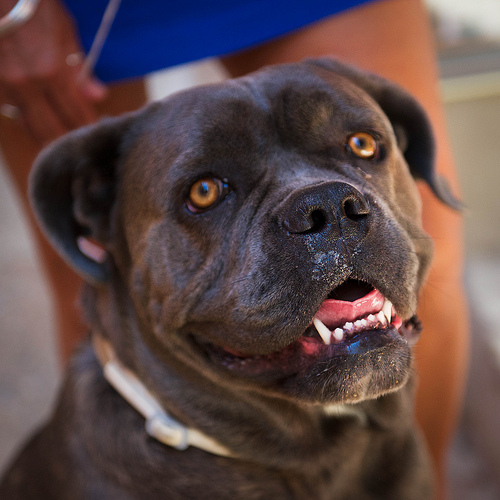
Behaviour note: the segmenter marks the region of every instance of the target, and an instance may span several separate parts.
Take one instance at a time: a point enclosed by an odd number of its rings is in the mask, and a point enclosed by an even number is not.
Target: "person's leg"
[[[39,146],[15,120],[0,117],[0,148],[14,182],[17,188],[24,206],[25,212],[31,224],[34,238],[46,276],[53,290],[55,319],[59,337],[59,346],[62,359],[66,361],[75,345],[85,332],[77,305],[81,280],[58,255],[44,237],[36,224],[28,202],[27,193],[28,176],[31,166],[39,151]],[[98,109],[100,115],[116,115],[139,108],[146,102],[146,94],[143,80],[111,86],[106,100],[99,104]]]
[[[438,77],[431,31],[425,8],[419,0],[379,0],[322,21],[283,38],[253,49],[222,59],[232,76],[239,76],[265,65],[300,60],[307,57],[332,56],[380,74],[400,84],[416,96],[428,113],[434,126],[438,147],[438,170],[457,187],[455,169],[449,145],[438,87]],[[462,262],[462,226],[461,217],[437,201],[424,186],[422,193],[424,200],[424,226],[434,239],[436,248],[434,263],[421,299],[419,313],[424,325],[424,331],[416,351],[420,380],[417,398],[417,417],[429,443],[430,450],[435,460],[439,482],[438,498],[445,498],[446,456],[456,426],[460,408],[466,371],[468,338],[467,317],[461,280]]]

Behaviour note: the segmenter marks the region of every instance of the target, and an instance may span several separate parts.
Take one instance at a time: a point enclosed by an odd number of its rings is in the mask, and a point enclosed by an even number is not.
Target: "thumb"
[[[106,96],[108,92],[107,86],[95,77],[90,76],[86,76],[79,82],[79,86],[81,91],[85,97],[94,102],[98,102],[103,100]]]

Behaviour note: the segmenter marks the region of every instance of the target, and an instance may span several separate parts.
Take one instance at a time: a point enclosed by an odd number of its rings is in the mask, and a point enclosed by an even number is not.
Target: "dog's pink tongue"
[[[357,319],[364,317],[370,314],[376,314],[382,309],[385,298],[378,290],[375,289],[366,295],[352,302],[348,301],[330,299],[324,300],[316,315],[324,324],[330,328],[338,327],[343,325],[347,322],[353,322]]]

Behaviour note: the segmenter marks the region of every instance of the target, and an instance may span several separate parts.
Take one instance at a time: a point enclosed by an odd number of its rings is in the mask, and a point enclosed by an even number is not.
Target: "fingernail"
[[[102,100],[107,96],[108,90],[105,84],[94,78],[87,80],[83,82],[81,88],[84,95],[88,98],[94,101],[98,101]]]

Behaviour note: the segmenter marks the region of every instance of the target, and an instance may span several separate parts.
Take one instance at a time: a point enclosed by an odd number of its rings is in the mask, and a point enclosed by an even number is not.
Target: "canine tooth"
[[[381,310],[376,316],[378,320],[379,321],[383,324],[387,323],[386,322],[386,318],[383,312]]]
[[[382,311],[384,315],[387,319],[387,323],[389,324],[391,323],[392,315],[393,304],[388,300],[386,298],[383,306]]]
[[[325,344],[328,345],[331,343],[331,332],[322,321],[315,317],[313,320],[314,325],[320,336]]]
[[[340,328],[336,328],[332,333],[334,338],[338,341],[342,341],[343,339],[344,333],[342,329]]]

